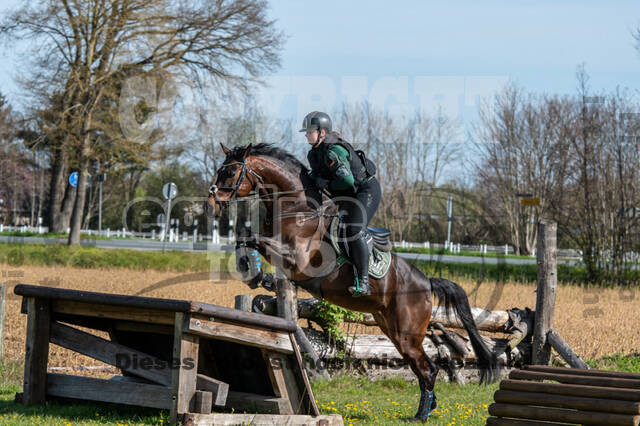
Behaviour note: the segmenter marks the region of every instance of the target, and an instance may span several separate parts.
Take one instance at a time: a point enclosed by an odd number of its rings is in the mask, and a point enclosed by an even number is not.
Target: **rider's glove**
[[[315,179],[315,183],[317,188],[323,190],[321,189],[326,189],[329,185],[330,181],[321,177],[316,177]]]

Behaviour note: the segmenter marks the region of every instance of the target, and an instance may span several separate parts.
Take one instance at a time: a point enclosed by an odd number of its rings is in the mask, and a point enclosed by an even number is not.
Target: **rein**
[[[223,164],[219,170],[232,165],[243,165],[240,174],[234,186],[230,187],[217,187],[215,184],[210,187],[209,192],[217,203],[223,203],[217,196],[217,190],[231,190],[232,194],[227,202],[236,202],[251,198],[263,199],[264,198],[302,192],[306,190],[305,188],[294,190],[273,192],[255,197],[237,197],[238,191],[248,173],[252,174],[259,180],[260,184],[264,186],[264,181],[260,175],[250,168],[247,163],[247,158],[240,162],[232,162],[227,164]],[[302,223],[318,218],[318,224],[314,236],[318,231],[323,218],[328,217],[336,217],[340,215],[336,214],[329,214],[324,212],[325,208],[324,203],[320,208],[313,212],[291,212],[279,214],[275,219],[281,219],[301,216],[308,216],[302,220]],[[311,238],[307,247],[308,252],[310,245],[313,238]]]
[[[286,191],[279,191],[253,197],[246,196],[241,198],[237,196],[238,191],[246,176],[247,172],[253,175],[259,180],[260,184],[264,185],[264,181],[261,176],[249,167],[246,159],[242,162],[233,162],[222,165],[218,171],[232,165],[242,165],[242,169],[239,177],[234,186],[230,187],[217,187],[215,184],[210,187],[209,192],[213,197],[216,202],[220,203],[224,202],[217,197],[217,190],[231,190],[232,192],[229,200],[225,200],[226,203],[242,201],[249,198],[258,199],[269,198],[277,195],[277,196],[302,192],[306,190],[305,188]],[[303,222],[319,217],[335,217],[339,215],[335,214],[327,214],[323,212],[324,208],[322,207],[314,212],[302,212],[282,213],[277,216],[278,219],[291,217],[295,217],[302,215],[309,216]]]
[[[226,190],[232,190],[232,195],[231,193],[230,199],[236,200],[238,191],[246,176],[247,172],[253,174],[264,186],[264,182],[261,176],[251,169],[248,166],[246,159],[242,162],[233,162],[222,165],[218,171],[232,165],[242,165],[241,173],[238,179],[233,187],[222,187],[218,188],[215,184],[210,187],[209,192],[214,198],[215,202],[221,202],[217,196],[217,192],[219,189]]]

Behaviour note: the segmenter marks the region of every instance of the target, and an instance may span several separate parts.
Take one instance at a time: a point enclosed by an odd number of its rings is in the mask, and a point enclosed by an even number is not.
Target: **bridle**
[[[264,181],[262,177],[248,166],[247,159],[245,159],[241,162],[232,162],[222,165],[218,171],[219,172],[225,168],[234,165],[243,165],[239,176],[233,187],[218,187],[215,184],[210,187],[209,194],[213,196],[215,202],[222,204],[223,201],[218,198],[217,193],[218,190],[231,190],[232,192],[231,196],[226,200],[224,202],[228,203],[232,201],[239,201],[247,197],[237,197],[238,191],[248,173],[256,177],[261,185],[264,185]],[[297,217],[301,214],[307,216],[303,221],[304,222],[319,217],[333,217],[337,215],[333,214],[328,214],[324,213],[324,207],[314,212],[282,213],[277,218]],[[306,190],[305,188],[286,191],[281,191],[260,195],[254,198],[259,199],[282,195],[302,192]]]
[[[218,187],[214,184],[210,187],[209,192],[213,197],[216,203],[222,204],[224,202],[217,197],[217,190],[231,190],[232,193],[228,200],[223,201],[226,203],[233,201],[239,201],[237,195],[239,189],[247,175],[249,173],[256,177],[262,186],[265,183],[261,176],[249,167],[246,158],[241,162],[230,162],[221,166],[218,172],[227,167],[234,165],[243,165],[240,174],[234,186],[230,187]],[[278,215],[278,219],[293,217],[299,217],[301,214],[307,217],[301,221],[305,222],[316,218],[320,219],[316,228],[316,233],[318,232],[322,218],[327,217],[334,217],[338,214],[326,214],[324,203],[322,207],[314,212],[302,212],[282,213]],[[276,192],[258,196],[257,198],[271,197],[275,195],[280,195],[303,192],[307,189],[301,189]],[[310,239],[307,249],[309,251]],[[240,197],[240,199],[247,197]]]
[[[232,193],[228,201],[235,201],[237,198],[238,191],[244,180],[248,172],[256,177],[263,186],[264,182],[261,176],[250,168],[249,167],[246,159],[244,159],[243,162],[233,162],[222,165],[218,171],[218,172],[223,169],[229,166],[236,165],[243,165],[238,179],[233,187],[218,187],[214,184],[210,187],[209,192],[217,203],[223,203],[217,196],[217,191],[221,189],[224,190],[231,190]]]
[[[217,203],[222,203],[224,202],[218,198],[217,193],[218,190],[231,190],[232,193],[229,199],[224,201],[225,202],[238,201],[248,197],[237,197],[238,191],[248,173],[256,177],[261,185],[264,185],[264,181],[262,177],[248,166],[247,159],[245,159],[241,162],[233,162],[222,165],[218,171],[219,172],[228,166],[237,165],[243,165],[239,176],[234,186],[230,187],[218,187],[214,184],[210,187],[209,192]],[[272,197],[276,195],[281,195],[297,193],[305,191],[306,188],[286,191],[279,191],[265,194],[254,197],[259,199]]]

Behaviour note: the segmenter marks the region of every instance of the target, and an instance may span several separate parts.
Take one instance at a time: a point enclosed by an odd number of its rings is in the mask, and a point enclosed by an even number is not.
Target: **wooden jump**
[[[172,423],[195,424],[231,424],[261,419],[271,424],[313,424],[332,425],[343,424],[340,415],[320,416],[294,335],[298,327],[294,321],[197,302],[69,290],[21,284],[14,288],[15,294],[23,296],[22,312],[28,315],[25,361],[24,391],[16,398],[26,404],[42,404],[53,397],[58,397],[117,403],[170,410]],[[47,372],[50,342],[118,368],[124,374],[108,380]],[[78,326],[109,333],[108,340],[74,327]],[[230,411],[249,414],[225,414]]]
[[[564,424],[575,424],[612,426],[621,425],[638,426],[640,421],[640,374],[599,370],[588,370],[532,365],[520,370],[515,370],[510,373],[509,378],[500,382],[500,388],[494,395],[495,403],[489,406],[489,413],[492,417],[487,420],[488,425],[511,425],[558,424],[540,422],[560,422]]]

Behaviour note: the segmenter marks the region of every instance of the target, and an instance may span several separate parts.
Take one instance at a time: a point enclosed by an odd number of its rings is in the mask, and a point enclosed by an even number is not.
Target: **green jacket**
[[[326,158],[319,149],[312,149],[309,155],[315,156],[317,162],[324,162],[325,166],[333,173],[333,179],[329,179],[329,188],[331,192],[346,192],[355,191],[354,178],[350,166],[350,160],[348,151],[340,145],[333,145],[328,149]],[[311,175],[314,180],[318,177],[323,177],[321,172],[312,170]]]
[[[336,195],[343,195],[352,194],[356,192],[359,185],[366,181],[368,177],[366,169],[361,159],[356,153],[354,149],[345,141],[333,134],[328,134],[323,142],[309,151],[307,157],[312,170],[311,176],[315,181],[319,178],[325,179],[329,181],[328,191]]]

